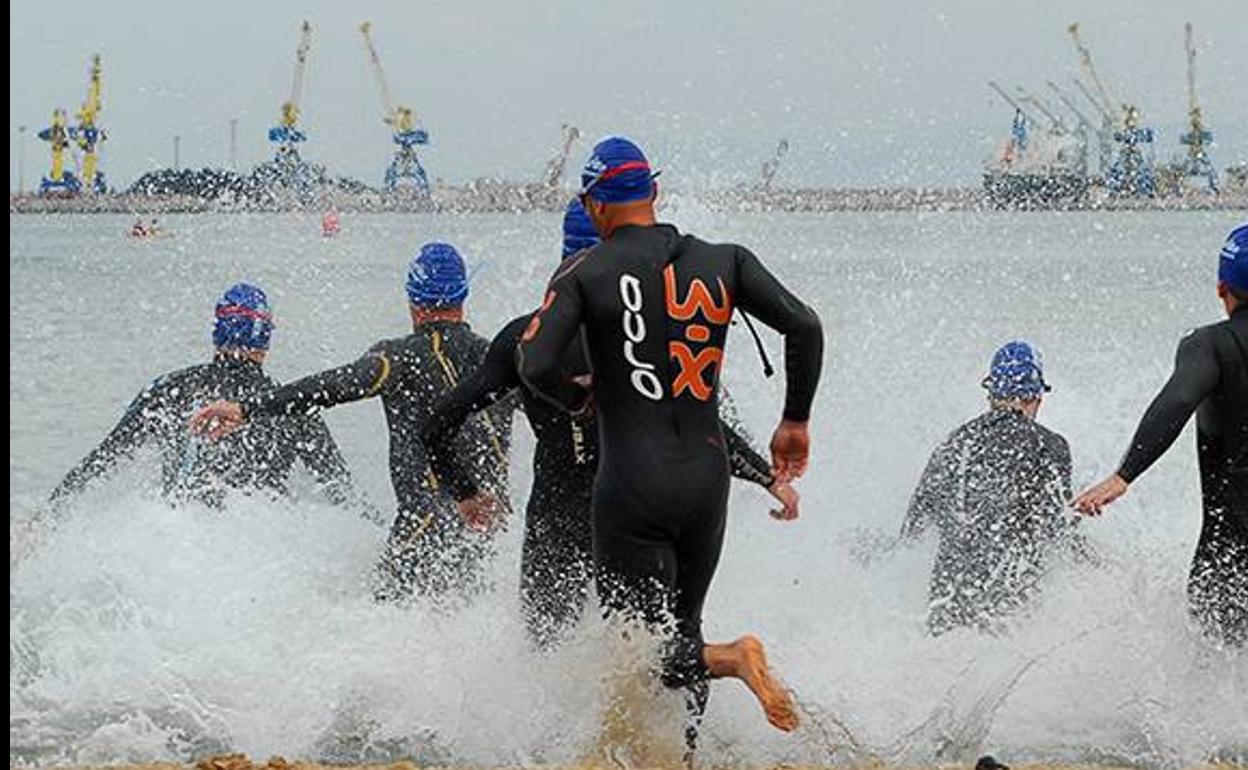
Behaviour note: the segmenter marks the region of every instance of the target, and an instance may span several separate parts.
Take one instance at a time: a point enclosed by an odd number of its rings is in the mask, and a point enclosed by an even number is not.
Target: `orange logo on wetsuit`
[[[556,292],[549,289],[541,307],[534,314],[522,335],[522,342],[530,342],[537,334],[540,329],[541,323],[540,314],[549,309],[556,297]]]
[[[716,277],[721,301],[717,303],[706,285],[701,279],[693,278],[683,300],[678,299],[674,267],[670,265],[664,269],[666,308],[670,318],[677,321],[691,321],[699,314],[706,323],[688,323],[683,331],[686,339],[694,343],[707,343],[711,338],[711,326],[726,326],[731,318],[732,310],[731,298],[721,278]],[[703,373],[713,366],[717,369],[721,366],[723,355],[722,347],[708,345],[696,351],[684,341],[670,340],[669,355],[678,368],[672,382],[672,393],[675,398],[687,390],[698,400],[708,401],[713,396],[716,371],[712,370],[709,384]]]

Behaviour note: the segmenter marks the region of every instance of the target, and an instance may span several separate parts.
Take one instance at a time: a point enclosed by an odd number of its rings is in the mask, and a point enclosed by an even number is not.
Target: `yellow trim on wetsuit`
[[[453,388],[458,384],[458,374],[453,363],[444,353],[442,347],[442,338],[440,332],[436,330],[431,334],[432,350],[442,367],[449,386]],[[502,462],[507,463],[506,454],[503,450],[491,418],[487,412],[483,411],[480,413],[485,422],[488,429],[490,441],[497,458]]]
[[[384,384],[388,379],[391,373],[391,365],[388,358],[385,353],[379,351],[377,355],[381,363],[382,367],[381,371],[376,380],[365,394],[364,398],[370,398],[378,394]]]

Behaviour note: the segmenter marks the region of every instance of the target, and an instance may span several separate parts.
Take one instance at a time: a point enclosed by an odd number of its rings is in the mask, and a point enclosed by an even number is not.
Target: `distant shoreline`
[[[574,191],[519,184],[492,183],[487,186],[437,187],[427,198],[389,197],[379,193],[349,193],[338,191],[319,196],[315,202],[260,205],[186,196],[119,193],[62,198],[29,193],[10,196],[10,214],[124,214],[320,212],[332,205],[342,212],[390,213],[499,213],[560,212]],[[1248,211],[1248,190],[1228,190],[1219,195],[1198,194],[1151,198],[1115,198],[1091,194],[1083,201],[1048,205],[996,206],[981,188],[948,188],[772,189],[729,188],[682,193],[681,197],[697,200],[716,210],[750,213],[915,212],[1006,211],[1187,211],[1191,210]]]

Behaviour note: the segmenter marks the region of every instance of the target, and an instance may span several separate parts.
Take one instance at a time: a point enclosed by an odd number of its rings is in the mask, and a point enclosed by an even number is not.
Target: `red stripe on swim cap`
[[[630,161],[615,167],[608,169],[600,175],[596,181],[603,181],[612,178],[628,171],[641,170],[649,172],[650,167],[647,161]]]
[[[267,312],[255,310],[244,306],[236,305],[225,305],[217,308],[215,314],[217,318],[222,318],[234,316],[242,316],[266,322],[271,322],[271,314]]]
[[[586,193],[592,188],[604,181],[620,175],[628,171],[643,170],[649,173],[650,167],[647,161],[643,160],[626,162],[618,166],[605,170],[593,178],[589,183],[584,185],[581,190],[582,194]]]

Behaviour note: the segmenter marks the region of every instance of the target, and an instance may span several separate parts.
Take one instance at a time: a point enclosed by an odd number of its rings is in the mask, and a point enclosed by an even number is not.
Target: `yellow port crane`
[[[417,126],[414,111],[408,107],[394,104],[382,64],[371,37],[372,25],[366,21],[359,25],[359,30],[362,34],[374,75],[380,89],[384,109],[383,122],[392,128],[392,141],[396,145],[393,157],[384,174],[384,186],[386,190],[394,190],[402,180],[410,180],[413,190],[424,195],[429,192],[427,177],[416,153],[415,146],[428,144],[429,136],[426,130]]]
[[[96,121],[102,107],[102,68],[100,55],[96,54],[92,59],[87,97],[77,113],[78,125],[70,131],[83,153],[82,168],[82,183],[85,189],[102,193],[106,188],[103,173],[98,171],[98,161],[97,146],[107,138],[102,129],[97,126]]]
[[[296,50],[294,73],[289,97],[280,107],[280,123],[270,128],[268,134],[269,141],[278,145],[278,158],[292,153],[297,157],[297,144],[306,140],[308,136],[298,126],[300,114],[300,103],[304,81],[308,55],[310,50],[312,26],[305,19],[300,28],[300,41]]]
[[[51,168],[49,174],[41,180],[40,191],[44,193],[52,191],[77,192],[78,182],[72,173],[67,174],[65,170],[65,152],[69,145],[70,140],[65,110],[58,108],[53,111],[50,125],[39,132],[38,137],[42,140],[48,142],[51,155]]]

